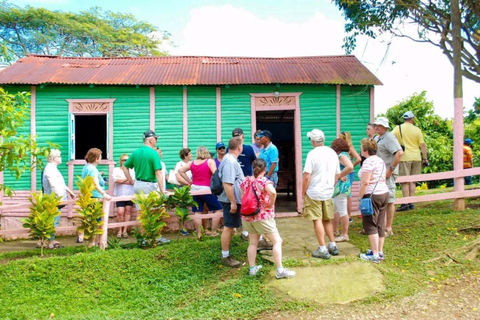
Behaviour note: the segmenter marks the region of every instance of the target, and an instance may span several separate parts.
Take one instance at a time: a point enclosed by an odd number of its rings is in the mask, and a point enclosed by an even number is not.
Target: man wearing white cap
[[[385,163],[387,171],[386,172],[387,184],[389,191],[389,199],[387,207],[387,218],[385,232],[386,236],[394,235],[392,229],[395,210],[394,204],[395,198],[395,180],[398,175],[398,169],[397,167],[403,154],[402,149],[395,135],[388,131],[389,127],[389,120],[385,117],[379,117],[373,122],[376,126],[375,129],[378,135],[375,139],[378,145],[377,150],[377,154]]]
[[[421,130],[414,125],[414,115],[411,111],[407,111],[403,115],[404,124],[395,127],[392,131],[401,145],[404,153],[399,165],[399,175],[402,176],[416,175],[421,173],[421,166],[428,166],[427,150],[426,147]],[[403,197],[415,196],[415,185],[414,181],[409,183],[402,183],[402,191]],[[402,204],[396,211],[405,211],[414,209],[414,205],[410,203],[408,204]],[[423,164],[422,162],[422,158],[421,153],[423,156]]]
[[[303,174],[302,188],[303,202],[303,216],[308,219],[312,220],[319,245],[318,249],[312,252],[312,256],[318,258],[329,259],[331,255],[338,255],[339,251],[334,241],[334,234],[332,221],[334,217],[334,213],[332,197],[334,192],[334,187],[341,174],[338,157],[334,150],[324,145],[324,133],[318,129],[314,129],[306,134],[310,140],[311,144],[314,149],[309,152],[306,159]],[[325,244],[325,232],[330,240],[328,247]]]

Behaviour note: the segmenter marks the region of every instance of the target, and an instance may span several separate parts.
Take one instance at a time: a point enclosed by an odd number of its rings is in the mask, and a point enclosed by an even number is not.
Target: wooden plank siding
[[[349,131],[352,137],[352,142],[356,150],[360,155],[360,141],[366,137],[366,127],[369,122],[370,116],[370,86],[341,86],[340,115],[340,125],[341,131]],[[355,169],[357,173],[360,167],[358,164]],[[355,174],[356,180],[358,180],[358,176]]]
[[[194,87],[192,86],[187,88],[188,131],[188,147],[192,150],[193,158],[194,160],[196,157],[196,151],[199,146],[205,146],[211,152],[215,153],[215,148],[217,136],[216,127],[216,87],[212,86],[204,86]]]

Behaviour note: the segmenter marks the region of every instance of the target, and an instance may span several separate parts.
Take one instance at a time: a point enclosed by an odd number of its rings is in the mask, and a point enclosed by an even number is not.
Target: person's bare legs
[[[325,234],[324,225],[323,225],[321,220],[313,220],[314,229],[317,239],[318,242],[320,246],[325,246]]]
[[[131,214],[132,206],[126,206],[125,209],[124,221],[127,222],[131,220]],[[128,234],[128,226],[125,226],[124,229],[123,233]]]
[[[342,235],[346,238],[348,239],[349,221],[349,217],[350,216],[346,215],[342,217],[340,217],[340,220],[342,228]]]
[[[378,256],[379,248],[379,238],[378,233],[376,233],[374,234],[368,235],[368,238],[370,243],[371,251],[372,251],[374,256]]]
[[[214,235],[218,234],[218,226],[220,222],[220,216],[217,217],[213,218],[212,217],[211,230],[212,234]],[[217,211],[215,211],[214,214],[218,214],[219,215],[223,213],[222,209]]]
[[[403,197],[409,197],[410,193],[410,188],[409,183],[403,183],[401,184],[402,192]]]
[[[409,185],[410,192],[409,195],[411,196],[415,196],[416,186],[414,182],[410,182]]]
[[[387,232],[391,232],[392,230],[393,223],[395,212],[395,208],[394,203],[388,203],[387,206],[387,213],[386,226],[386,230]]]
[[[201,239],[202,233],[202,223],[207,219],[194,219],[194,225],[196,229],[197,233],[197,238],[198,240]],[[201,213],[195,213],[195,216],[201,217]]]
[[[340,217],[339,212],[335,212],[334,215],[333,223],[333,227],[334,233],[337,232],[338,232],[338,230],[340,223]],[[342,233],[343,231],[343,223],[342,225]]]
[[[254,234],[250,233],[249,236],[249,245],[247,251],[248,260],[249,264],[250,267],[254,267],[256,264],[257,249],[260,236],[259,234]]]
[[[282,245],[283,241],[279,234],[277,233],[270,233],[272,234],[267,234],[263,235],[273,244],[272,252],[276,266],[277,268],[281,268],[283,267],[282,260]]]
[[[226,227],[225,225],[221,238],[221,243],[222,251],[229,251],[229,247],[234,230],[234,228]]]
[[[334,242],[334,240],[333,225],[332,220],[322,220],[322,223],[326,234],[329,239],[330,242]]]
[[[125,207],[117,207],[117,222],[124,222],[125,220]],[[117,237],[121,237],[122,235],[122,227],[119,227],[117,235]]]
[[[383,252],[383,248],[385,240],[385,237],[379,237],[378,244],[378,250],[379,252]]]

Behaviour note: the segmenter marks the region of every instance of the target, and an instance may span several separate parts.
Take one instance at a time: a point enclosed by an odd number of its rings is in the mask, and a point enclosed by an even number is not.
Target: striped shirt
[[[389,192],[388,188],[386,184],[386,169],[384,161],[379,157],[376,154],[367,158],[364,162],[361,168],[358,173],[358,175],[361,179],[363,174],[367,173],[371,173],[370,180],[365,194],[372,194],[373,189],[375,189],[373,193],[374,195],[383,194]],[[376,188],[375,185],[378,181]]]

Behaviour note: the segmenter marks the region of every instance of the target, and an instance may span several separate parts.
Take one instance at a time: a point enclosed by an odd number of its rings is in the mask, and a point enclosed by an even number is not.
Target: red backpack
[[[260,211],[260,202],[255,189],[253,188],[254,181],[250,181],[250,183],[247,183],[246,189],[243,196],[241,204],[241,209],[240,211],[242,216],[252,216],[258,214]]]

